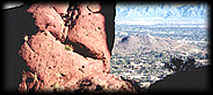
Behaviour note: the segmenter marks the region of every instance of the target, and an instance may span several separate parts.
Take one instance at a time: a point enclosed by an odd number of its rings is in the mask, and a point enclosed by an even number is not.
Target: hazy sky
[[[115,22],[118,23],[140,23],[149,24],[162,23],[185,24],[203,24],[207,22],[208,18],[208,5],[206,4],[185,3],[167,4],[160,3],[152,4],[140,4],[122,3],[117,3],[116,8],[116,15]]]

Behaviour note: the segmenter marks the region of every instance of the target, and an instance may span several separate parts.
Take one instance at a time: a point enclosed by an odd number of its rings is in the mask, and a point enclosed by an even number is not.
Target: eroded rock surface
[[[84,3],[77,6],[78,10],[78,19],[75,20],[75,26],[70,29],[68,33],[68,37],[70,41],[82,44],[87,47],[96,58],[105,60],[104,63],[107,67],[105,72],[109,72],[110,68],[110,53],[108,49],[107,44],[105,28],[105,21],[104,16],[100,13],[93,13],[101,10],[101,6],[98,4],[94,4]]]
[[[25,91],[75,91],[85,89],[92,91],[122,91],[135,92],[135,88],[128,82],[123,80],[120,78],[113,75],[109,74],[110,66],[110,54],[107,45],[105,29],[104,23],[104,16],[99,13],[94,13],[101,10],[101,6],[98,4],[92,4],[86,3],[75,6],[78,10],[73,10],[67,11],[69,7],[70,7],[68,3],[59,3],[61,4],[53,3],[42,3],[38,4],[33,4],[27,11],[33,14],[33,16],[35,19],[35,25],[37,25],[39,29],[38,32],[30,37],[25,36],[25,42],[21,47],[19,51],[19,55],[25,60],[27,65],[30,69],[30,71],[23,72],[22,81],[19,85],[19,90],[24,92]],[[86,48],[87,52],[94,57],[89,56],[85,56],[80,53],[82,46]],[[69,43],[65,42],[68,33]],[[65,24],[70,23],[67,25]]]

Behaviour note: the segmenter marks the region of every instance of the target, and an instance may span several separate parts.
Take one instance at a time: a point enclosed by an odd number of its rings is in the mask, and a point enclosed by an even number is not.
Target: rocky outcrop
[[[104,60],[104,64],[106,65],[106,72],[109,72],[110,66],[110,53],[108,49],[106,37],[105,26],[104,16],[100,13],[98,12],[101,10],[101,6],[99,4],[95,3],[90,4],[86,3],[84,3],[77,6],[78,11],[76,15],[77,15],[78,19],[74,20],[75,25],[69,30],[68,35],[69,40],[75,43],[78,43],[83,46],[87,47],[91,54],[94,55],[95,58]]]
[[[33,17],[35,18],[35,25],[38,26],[39,30],[43,30],[41,31],[47,30],[51,32],[56,38],[62,41],[65,41],[67,35],[67,31],[65,30],[67,30],[64,25],[65,25],[65,23],[60,15],[61,14],[59,14],[60,13],[62,9],[61,7],[61,10],[59,10],[61,5],[57,7],[55,6],[57,5],[53,5],[48,3],[43,3],[41,4],[33,4],[27,11],[31,13],[33,13]],[[67,9],[68,7],[63,8],[63,10]],[[56,13],[58,12],[59,12],[59,13]]]
[[[113,75],[109,74],[110,68],[110,54],[107,45],[105,29],[104,22],[104,16],[97,12],[101,10],[101,5],[94,3],[81,3],[77,5],[73,6],[75,8],[70,10],[71,6],[67,3],[41,3],[37,4],[33,4],[27,11],[33,14],[33,16],[35,19],[35,25],[37,25],[39,29],[35,35],[31,35],[30,37],[26,36],[24,44],[20,47],[19,54],[25,60],[27,65],[30,69],[29,71],[23,72],[22,81],[19,86],[19,90],[24,92],[27,91],[36,91],[40,92],[51,91],[77,91],[81,90],[98,91],[120,91],[135,92],[135,89],[130,82],[125,81],[120,78]],[[68,35],[68,39],[66,39]]]

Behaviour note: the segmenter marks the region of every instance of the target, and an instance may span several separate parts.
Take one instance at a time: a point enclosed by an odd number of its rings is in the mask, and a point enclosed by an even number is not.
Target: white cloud
[[[134,5],[128,4],[130,5],[117,5],[116,8],[120,11],[116,13],[120,16],[120,14],[123,18],[127,17],[126,18],[132,17],[133,18],[136,16],[151,17],[155,17],[160,16],[165,18],[170,17],[187,17],[185,16],[192,17],[206,17],[207,9],[206,5],[201,5],[203,4],[197,5],[193,5],[193,6],[189,4],[177,4],[171,5],[167,4],[163,5],[162,4],[148,5]],[[123,13],[123,12],[127,12],[127,15]],[[129,8],[129,12],[128,10]],[[160,7],[161,6],[163,7]],[[125,15],[122,15],[123,14]]]

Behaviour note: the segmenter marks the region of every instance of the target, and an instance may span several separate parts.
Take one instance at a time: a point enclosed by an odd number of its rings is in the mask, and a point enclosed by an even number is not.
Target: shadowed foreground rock
[[[24,44],[20,48],[19,54],[25,61],[30,70],[23,72],[22,77],[22,81],[19,85],[19,91],[24,92],[52,92],[54,91],[59,92],[63,91],[74,92],[90,91],[101,92],[123,91],[124,92],[135,92],[135,89],[130,82],[125,81],[120,78],[113,75],[109,74],[110,66],[110,54],[107,45],[106,36],[104,22],[104,16],[97,12],[102,8],[98,3],[86,3],[70,6],[68,7],[69,3],[41,3],[39,4],[33,4],[27,11],[33,14],[33,16],[35,19],[35,25],[37,25],[39,29],[35,35],[26,36]],[[83,51],[91,56],[86,56],[81,52]],[[67,35],[68,33],[69,40],[67,43]]]
[[[151,85],[149,91],[152,92],[202,92],[206,91],[204,92],[211,90],[209,89],[210,85],[209,83],[210,73],[210,67],[208,66],[204,66],[206,67],[202,67],[194,69],[190,71],[182,72],[177,72],[174,74],[169,76],[164,79],[157,82]]]

